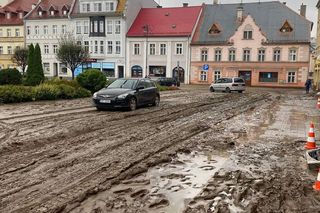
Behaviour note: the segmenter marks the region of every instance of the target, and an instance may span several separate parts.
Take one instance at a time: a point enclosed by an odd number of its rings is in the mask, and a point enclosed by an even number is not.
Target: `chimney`
[[[306,17],[306,4],[305,6],[302,2],[302,5],[300,7],[300,15],[304,17]]]
[[[243,19],[243,14],[244,10],[243,7],[239,6],[237,9],[237,21],[240,21],[240,23]]]
[[[183,3],[183,7],[188,7],[188,3]]]
[[[216,5],[218,4],[218,0],[213,0],[213,4]]]
[[[286,5],[286,2],[283,2],[284,5]]]

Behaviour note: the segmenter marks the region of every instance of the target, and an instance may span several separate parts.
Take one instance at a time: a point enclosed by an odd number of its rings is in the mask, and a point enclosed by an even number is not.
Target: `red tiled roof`
[[[0,13],[0,25],[23,25],[23,19],[20,19],[19,16],[19,12],[24,12],[24,15],[32,9],[32,5],[37,3],[39,1],[37,0],[15,0],[13,1],[2,7],[1,6]],[[9,19],[6,18],[5,13],[7,12],[11,12],[11,18]]]
[[[202,6],[193,6],[194,7],[158,8],[145,8],[141,9],[134,22],[129,30],[127,34],[128,37],[144,37],[147,33],[148,37],[169,36],[189,36],[191,35],[199,16],[202,8]],[[146,27],[143,26],[148,26],[148,34],[146,31]]]
[[[55,18],[59,18],[66,17],[66,15],[63,15],[63,8],[68,7],[66,8],[71,8],[72,5],[75,0],[42,0],[40,4],[30,13],[26,19],[36,19]],[[49,9],[53,7],[54,8],[56,12],[54,16],[51,16],[49,10]],[[40,18],[38,14],[39,8],[44,12]]]

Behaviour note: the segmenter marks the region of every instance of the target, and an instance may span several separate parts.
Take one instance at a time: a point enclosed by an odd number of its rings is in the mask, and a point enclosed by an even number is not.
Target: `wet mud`
[[[12,111],[5,105],[0,105],[0,212],[169,212],[312,212],[320,209],[320,196],[311,189],[316,176],[307,170],[304,159],[303,142],[309,120],[318,118],[318,113],[314,108],[314,99],[300,94],[279,94],[267,91],[249,92],[242,94],[209,93],[205,90],[197,88],[193,90],[186,89],[161,93],[161,103],[159,107],[146,107],[133,112],[123,111],[97,111],[90,105],[90,99],[75,100],[68,103],[62,102],[28,103],[11,106]],[[26,109],[19,113],[22,108]]]

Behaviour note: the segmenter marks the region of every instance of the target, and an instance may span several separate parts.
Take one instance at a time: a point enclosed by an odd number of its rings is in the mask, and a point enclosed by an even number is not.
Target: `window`
[[[66,34],[67,28],[66,30],[66,25],[62,25],[62,29],[61,30],[62,34]]]
[[[38,35],[39,33],[39,26],[35,26],[35,34]]]
[[[59,66],[60,70],[59,68],[59,74],[64,75],[68,74],[67,73],[67,69],[66,64],[60,63],[60,68]]]
[[[81,46],[81,41],[77,41],[76,44],[79,46]]]
[[[243,50],[243,61],[250,61],[250,50]]]
[[[166,55],[166,44],[160,44],[160,55]]]
[[[13,54],[12,47],[13,46],[8,46],[7,49],[8,54]]]
[[[58,33],[58,29],[57,25],[53,25],[53,29],[52,27],[53,31],[53,34],[57,34]]]
[[[221,31],[219,26],[217,25],[219,24],[214,23],[209,30],[209,34],[211,34],[215,35],[220,33]]]
[[[19,29],[15,29],[15,36],[18,37],[20,36],[20,30]]]
[[[281,53],[280,49],[275,49],[273,53],[273,61],[278,62],[280,61],[280,57]]]
[[[17,47],[14,49],[19,50],[22,48],[20,46],[15,46]]]
[[[51,16],[54,16],[55,12],[54,10],[51,10],[50,13]]]
[[[221,49],[216,49],[215,52],[215,61],[221,61]]]
[[[46,35],[48,34],[48,27],[49,26],[45,25],[43,27],[43,34]]]
[[[208,59],[208,50],[201,50],[201,61],[207,61]]]
[[[207,81],[207,72],[205,71],[201,71],[200,76],[200,81]]]
[[[99,31],[100,33],[104,33],[104,22],[103,21],[99,21]]]
[[[81,22],[77,21],[76,24],[76,32],[77,34],[81,34]]]
[[[67,15],[68,11],[67,10],[63,10],[63,15]]]
[[[116,54],[120,54],[121,52],[121,50],[120,41],[116,41]]]
[[[104,54],[104,41],[100,41],[100,54]]]
[[[230,49],[232,50],[229,50],[229,61],[235,61],[235,53],[236,53],[234,49]]]
[[[98,41],[94,41],[95,44],[94,49],[94,53],[97,54],[98,52]]]
[[[89,41],[84,41],[84,50],[87,52],[89,52]]]
[[[151,55],[155,55],[155,44],[150,44],[149,47],[149,54]]]
[[[264,62],[265,60],[265,49],[259,49],[258,52],[258,61],[260,62]]]
[[[7,37],[11,37],[12,36],[11,31],[11,29],[7,29]]]
[[[49,45],[45,44],[44,47],[44,54],[49,54]]]
[[[101,3],[94,3],[94,11],[99,12],[103,11],[102,10],[102,6]]]
[[[95,33],[98,32],[98,21],[94,21],[94,31]]]
[[[114,11],[114,3],[112,2],[106,2],[106,10],[107,12]]]
[[[88,21],[84,21],[84,34],[88,34],[89,32],[89,22]]]
[[[112,54],[113,50],[113,42],[112,41],[108,41],[108,48],[107,52],[108,54]]]
[[[0,29],[0,37],[3,37],[3,31],[4,30]]]
[[[90,12],[90,3],[86,3],[82,4],[82,11],[85,12]]]
[[[140,55],[140,44],[134,44],[134,55]]]
[[[286,20],[280,29],[280,32],[284,33],[288,33],[293,31],[293,29],[288,21]]]
[[[243,39],[248,39],[246,40],[251,39],[252,39],[252,31],[250,30],[246,30],[245,32],[244,30]]]
[[[296,49],[290,49],[289,52],[289,61],[297,61],[297,53]]]
[[[41,16],[42,16],[42,11],[38,11],[38,15]]]
[[[50,74],[50,64],[48,63],[43,63],[43,68],[44,74],[48,74],[46,75]]]
[[[177,43],[176,46],[176,55],[182,55],[183,53],[183,47],[182,43]]]
[[[90,53],[94,52],[93,51],[93,41],[90,41]]]
[[[27,31],[27,35],[30,35],[31,33],[31,26],[27,26],[27,30],[25,31]],[[1,34],[0,36],[2,36]]]
[[[278,72],[260,72],[259,75],[259,82],[278,82]]]
[[[107,23],[107,34],[112,34],[112,30],[113,32],[112,26],[113,24],[111,20],[108,20]]]
[[[53,53],[56,54],[58,50],[58,45],[53,45]]]
[[[288,71],[287,83],[296,83],[296,72],[292,71],[290,71],[289,73]]]
[[[120,34],[121,30],[121,21],[120,20],[116,20],[115,23],[115,34]]]
[[[3,46],[0,46],[0,54],[3,54]]]
[[[215,71],[214,72],[214,79],[215,81],[221,78],[221,71],[217,70]]]

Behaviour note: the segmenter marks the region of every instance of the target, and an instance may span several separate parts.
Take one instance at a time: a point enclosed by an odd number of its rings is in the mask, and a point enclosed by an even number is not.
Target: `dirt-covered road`
[[[313,192],[312,185],[316,179],[316,174],[306,169],[303,146],[309,122],[313,120],[318,128],[319,113],[315,108],[315,99],[311,96],[303,95],[302,91],[273,91],[254,89],[242,94],[209,93],[206,87],[183,87],[180,91],[161,92],[161,103],[159,107],[150,107],[139,109],[133,112],[123,111],[97,111],[90,105],[90,99],[50,102],[29,103],[9,105],[0,105],[0,212],[173,212],[320,212],[320,193]]]

